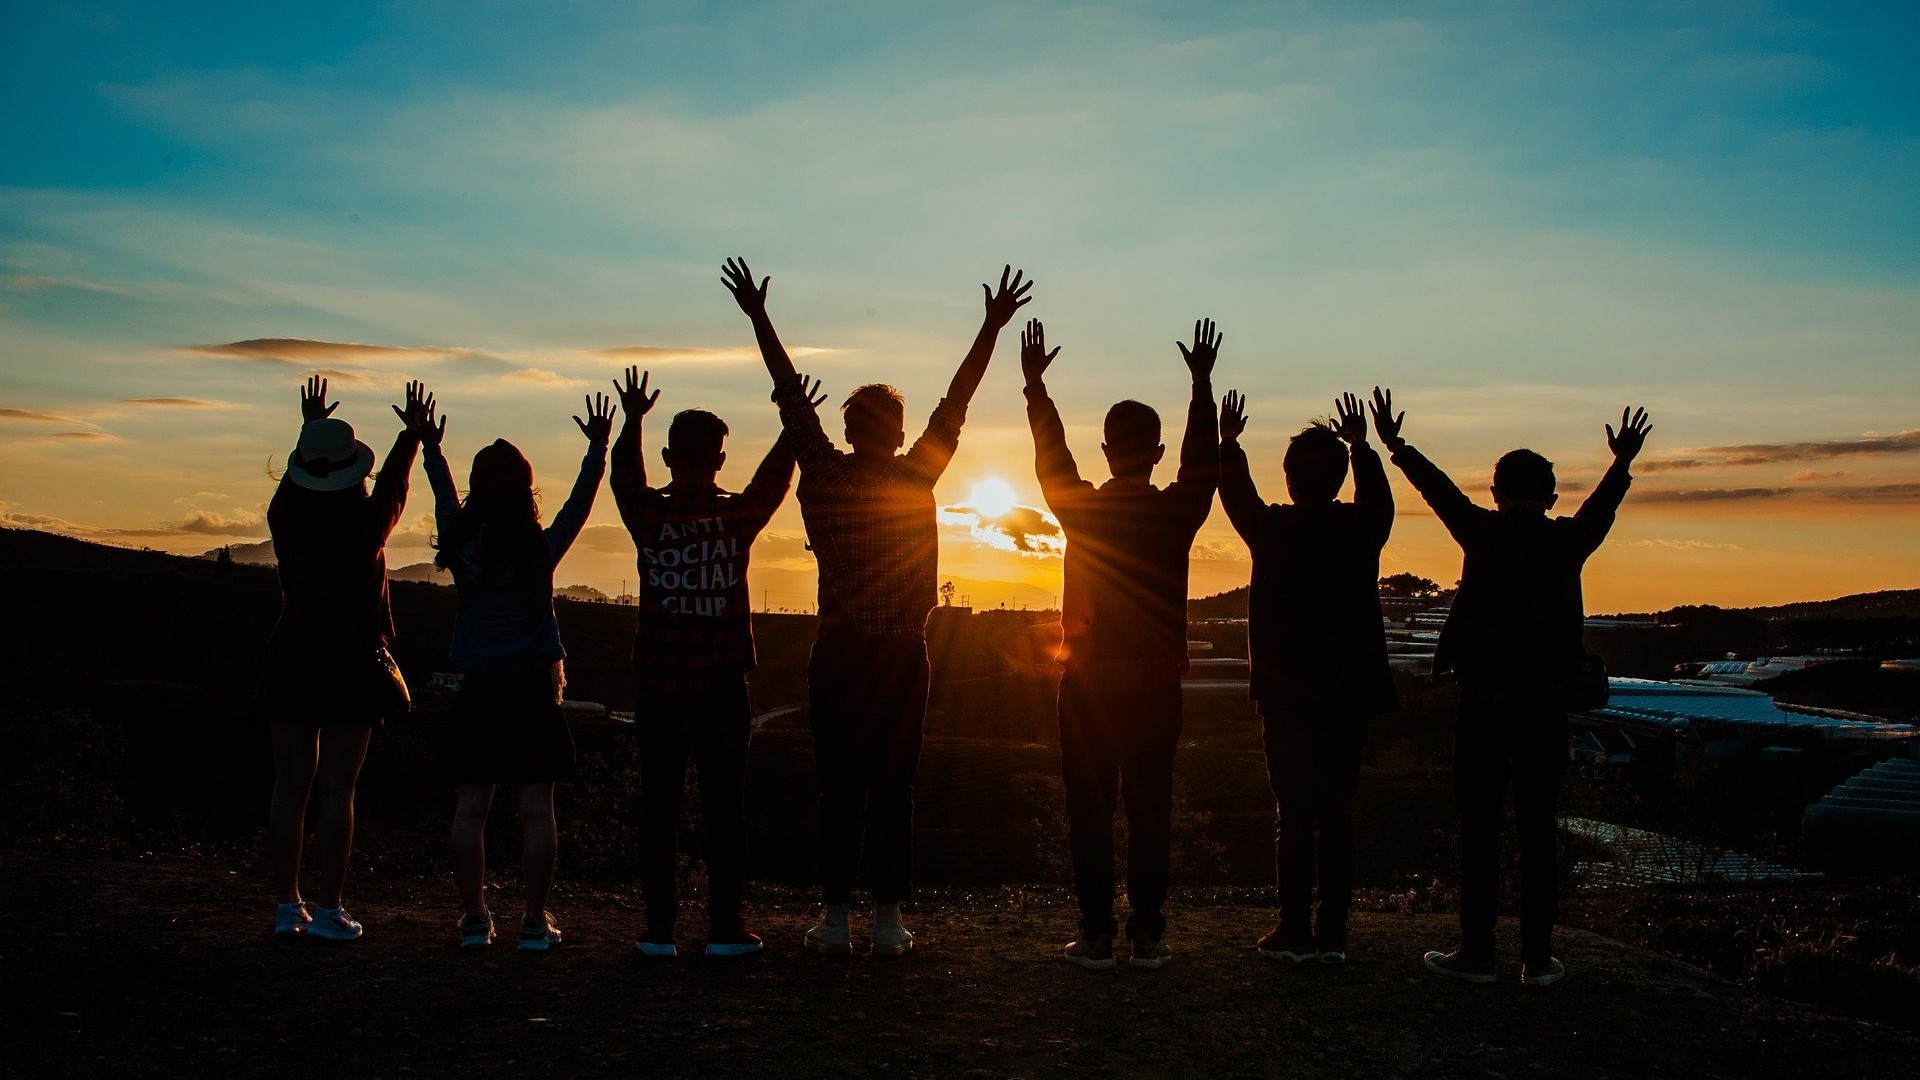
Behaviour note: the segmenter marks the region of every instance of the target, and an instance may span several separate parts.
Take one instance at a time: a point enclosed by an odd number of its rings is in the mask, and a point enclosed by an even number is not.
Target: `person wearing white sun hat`
[[[275,936],[353,940],[363,928],[340,905],[354,822],[354,790],[374,727],[408,708],[406,685],[385,646],[394,635],[383,546],[403,514],[419,438],[412,432],[413,418],[429,409],[431,400],[420,383],[409,383],[405,406],[393,408],[405,424],[370,492],[364,482],[374,466],[374,454],[326,401],[327,380],[314,375],[301,390],[302,429],[267,513],[282,595],[282,610],[268,641],[269,662],[259,705],[271,728],[275,773],[268,831],[276,899]],[[299,878],[308,800],[316,791],[321,901],[310,912],[300,895]]]

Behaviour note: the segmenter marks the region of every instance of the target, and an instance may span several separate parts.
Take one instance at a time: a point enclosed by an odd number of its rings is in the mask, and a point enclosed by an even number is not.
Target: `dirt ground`
[[[547,955],[517,953],[509,938],[479,956],[456,950],[451,882],[361,874],[352,881],[349,906],[368,928],[358,943],[272,943],[258,866],[204,855],[127,856],[0,852],[0,966],[13,997],[0,1062],[5,1077],[518,1076],[1042,1077],[1063,1074],[1127,1077],[1920,1077],[1920,1038],[1766,997],[1698,969],[1580,931],[1563,931],[1557,947],[1571,974],[1552,989],[1521,988],[1513,971],[1494,987],[1459,986],[1427,975],[1419,952],[1452,941],[1447,916],[1359,914],[1351,963],[1342,969],[1296,969],[1262,959],[1250,948],[1274,913],[1238,906],[1173,906],[1168,939],[1176,958],[1160,972],[1085,973],[1056,959],[1074,921],[1064,897],[1009,890],[923,897],[909,919],[919,946],[905,959],[817,958],[797,948],[813,908],[791,893],[753,898],[753,923],[771,945],[761,956],[723,960],[699,956],[703,918],[683,922],[680,959],[644,960],[630,946],[641,921],[636,893],[563,887],[554,905],[568,941]]]

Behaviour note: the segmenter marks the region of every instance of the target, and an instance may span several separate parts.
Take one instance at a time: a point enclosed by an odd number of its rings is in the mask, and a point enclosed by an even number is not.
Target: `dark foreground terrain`
[[[1762,995],[1688,965],[1574,929],[1562,933],[1559,949],[1572,974],[1553,989],[1439,983],[1419,967],[1419,951],[1451,939],[1447,916],[1360,914],[1353,960],[1345,969],[1293,969],[1264,960],[1248,947],[1271,920],[1271,911],[1230,905],[1175,906],[1174,962],[1161,972],[1084,973],[1053,958],[1071,930],[1070,905],[1057,893],[1005,889],[924,897],[912,918],[920,948],[902,960],[816,958],[795,948],[813,909],[790,892],[756,896],[753,911],[772,948],[756,958],[641,961],[629,946],[640,916],[634,892],[565,886],[555,903],[569,939],[557,952],[531,956],[500,945],[474,956],[453,948],[451,884],[438,879],[358,874],[350,892],[368,936],[352,944],[270,942],[257,865],[212,857],[10,853],[0,854],[0,965],[12,993],[0,1070],[6,1077],[147,1076],[698,1076],[875,1077],[1103,1075],[1125,1077],[1903,1077],[1920,1075],[1920,1038]],[[699,918],[683,928],[682,948],[698,953]]]

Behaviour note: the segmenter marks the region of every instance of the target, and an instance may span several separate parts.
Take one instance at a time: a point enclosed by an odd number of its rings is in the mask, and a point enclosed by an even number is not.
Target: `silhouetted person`
[[[1644,410],[1622,411],[1620,432],[1605,426],[1613,463],[1572,517],[1548,517],[1558,497],[1552,463],[1529,449],[1512,450],[1496,463],[1491,491],[1496,510],[1476,506],[1445,474],[1399,436],[1404,416],[1393,416],[1390,394],[1375,388],[1373,416],[1382,443],[1464,552],[1460,586],[1436,649],[1435,671],[1454,670],[1460,689],[1454,768],[1461,846],[1461,944],[1453,953],[1428,952],[1424,964],[1436,973],[1483,984],[1495,980],[1494,944],[1502,806],[1507,787],[1512,786],[1521,876],[1522,980],[1532,986],[1559,981],[1565,968],[1550,952],[1557,886],[1555,805],[1568,756],[1568,694],[1584,660],[1581,570],[1604,539],[1630,484],[1629,467],[1651,430]]]
[[[913,785],[921,746],[929,677],[924,628],[936,595],[938,540],[932,489],[955,452],[966,409],[988,365],[998,333],[1026,301],[1032,284],[1006,268],[997,291],[986,287],[983,323],[923,434],[904,455],[904,402],[893,387],[874,383],[854,390],[843,405],[848,453],[833,447],[766,312],[767,278],[757,284],[743,260],[728,260],[724,282],[752,322],[784,425],[800,467],[798,499],[819,570],[820,631],[809,663],[809,699],[819,793],[820,855],[824,917],[803,939],[808,950],[842,955],[852,951],[847,917],[864,835],[870,888],[876,905],[873,953],[898,956],[911,950],[913,938],[900,922],[899,907],[910,886]]]
[[[633,660],[637,684],[635,726],[641,782],[640,857],[647,926],[635,948],[647,956],[675,956],[677,841],[689,757],[697,764],[708,873],[709,955],[740,955],[760,951],[762,940],[745,927],[740,910],[746,860],[745,780],[751,723],[746,674],[756,665],[747,573],[751,545],[787,495],[795,464],[785,434],[773,445],[742,493],[730,493],[717,486],[728,428],[722,418],[703,410],[684,410],[673,418],[661,453],[672,480],[660,488],[647,483],[641,421],[660,397],[637,368],[628,368],[624,384],[615,384],[626,419],[612,449],[611,488],[638,553],[639,608]]]
[[[394,407],[404,424],[370,493],[364,485],[375,456],[326,401],[327,380],[314,375],[301,389],[303,428],[266,513],[282,592],[282,609],[268,642],[269,661],[261,703],[271,727],[275,772],[268,831],[277,901],[274,933],[285,938],[302,933],[333,940],[353,940],[363,929],[340,905],[354,827],[354,792],[373,729],[407,709],[406,687],[386,647],[394,633],[383,547],[402,516],[418,441],[413,418],[430,403],[419,383],[408,383],[405,409]],[[309,794],[316,790],[321,902],[309,915],[298,884]]]
[[[1066,960],[1093,971],[1116,967],[1113,828],[1116,805],[1123,803],[1127,813],[1130,964],[1155,969],[1170,959],[1163,906],[1169,888],[1173,762],[1182,722],[1181,678],[1188,668],[1186,611],[1190,548],[1210,511],[1218,473],[1218,442],[1210,378],[1221,340],[1210,319],[1195,324],[1195,346],[1178,345],[1192,377],[1192,393],[1176,479],[1163,490],[1150,484],[1152,470],[1164,454],[1159,416],[1138,401],[1121,401],[1106,413],[1104,451],[1113,477],[1099,488],[1081,477],[1042,377],[1059,349],[1045,350],[1043,325],[1036,318],[1022,336],[1021,360],[1041,491],[1065,533],[1063,620],[1065,663],[1058,708],[1071,855],[1081,920],[1081,937],[1064,950]]]
[[[1344,963],[1356,847],[1352,810],[1370,714],[1394,710],[1399,701],[1388,665],[1378,585],[1380,554],[1391,532],[1394,510],[1384,466],[1366,440],[1366,420],[1360,402],[1351,393],[1336,402],[1336,426],[1314,423],[1290,439],[1282,464],[1291,504],[1265,504],[1253,482],[1239,436],[1246,427],[1245,400],[1231,392],[1222,404],[1220,499],[1254,559],[1249,607],[1250,696],[1261,714],[1267,769],[1277,809],[1276,870],[1281,920],[1256,946],[1264,957],[1295,963]],[[1354,480],[1354,502],[1337,501],[1349,471],[1349,456]]]
[[[496,784],[518,784],[525,908],[519,931],[519,949],[543,951],[560,942],[562,934],[546,906],[555,868],[557,841],[553,799],[555,782],[575,779],[574,745],[562,709],[565,657],[553,605],[553,571],[583,528],[604,472],[613,408],[603,394],[588,400],[588,419],[572,418],[590,443],[571,492],[550,525],[541,528],[531,465],[514,444],[499,439],[474,454],[466,500],[460,500],[441,446],[446,420],[435,424],[430,408],[417,426],[435,506],[438,534],[436,564],[451,572],[458,594],[450,656],[465,671],[438,765],[457,787],[452,835],[455,878],[466,911],[458,929],[462,948],[482,948],[494,939],[494,923],[485,899],[485,830]]]

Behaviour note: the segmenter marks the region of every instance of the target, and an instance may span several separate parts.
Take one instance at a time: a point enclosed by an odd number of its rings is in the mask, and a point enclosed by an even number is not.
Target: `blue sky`
[[[1210,314],[1228,334],[1217,383],[1250,394],[1256,474],[1280,498],[1276,457],[1285,437],[1341,390],[1391,383],[1412,414],[1408,434],[1470,485],[1512,444],[1541,448],[1574,488],[1603,462],[1600,424],[1630,400],[1655,411],[1657,455],[1696,463],[1646,475],[1617,540],[1589,588],[1599,608],[1697,600],[1747,602],[1920,582],[1909,536],[1920,504],[1920,453],[1876,440],[1920,427],[1920,78],[1906,60],[1920,17],[1900,5],[1216,4],[1165,11],[1134,5],[464,5],[11,5],[0,19],[0,106],[12,150],[0,158],[0,497],[13,520],[179,548],[258,536],[264,465],[290,445],[292,388],[303,371],[323,368],[376,448],[390,439],[384,404],[409,374],[432,381],[453,419],[454,454],[498,433],[525,443],[545,478],[573,467],[572,406],[642,346],[672,408],[704,404],[730,417],[743,472],[774,432],[746,329],[716,282],[720,258],[741,251],[772,276],[775,319],[834,391],[886,378],[923,414],[977,325],[978,284],[1010,259],[1040,280],[1032,310],[1064,348],[1054,383],[1084,464],[1095,465],[1099,413],[1125,395],[1176,414],[1185,393],[1173,339]],[[995,474],[1036,498],[1009,331],[941,497]],[[1450,581],[1458,560],[1407,491],[1390,562]],[[964,577],[1044,583],[1058,566],[955,537],[944,552]],[[1217,514],[1195,559],[1196,590],[1245,578],[1244,553]],[[335,350],[253,357],[197,347],[285,337],[337,343]],[[1754,463],[1714,448],[1819,443],[1837,451]],[[581,580],[617,585],[617,536],[576,563]],[[778,564],[803,593],[804,553]]]

